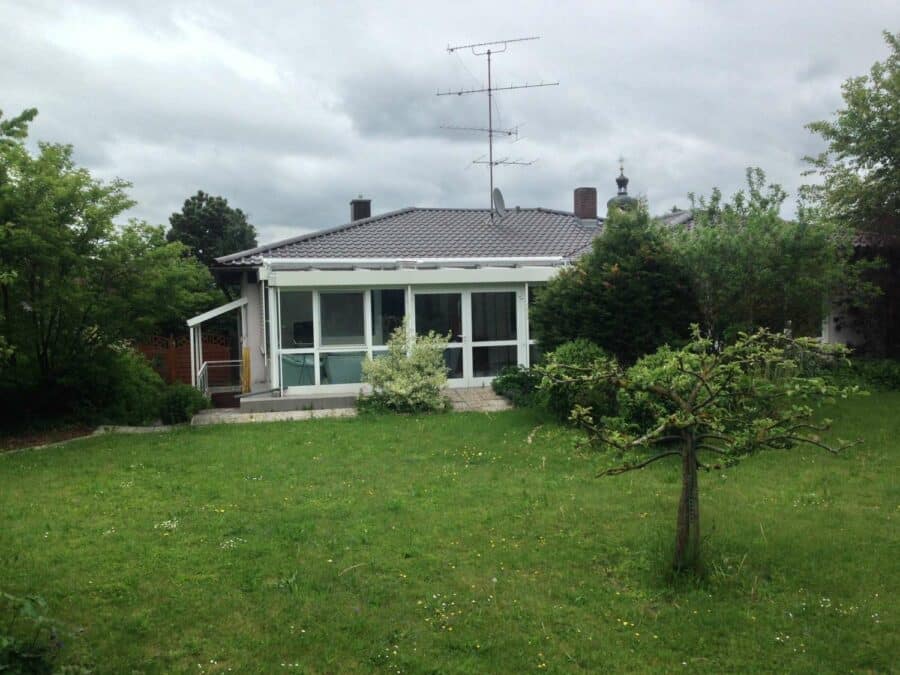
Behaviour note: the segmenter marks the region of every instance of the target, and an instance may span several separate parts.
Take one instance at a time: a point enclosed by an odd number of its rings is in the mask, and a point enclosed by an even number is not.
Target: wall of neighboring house
[[[244,344],[249,349],[250,365],[250,376],[251,392],[265,391],[269,389],[266,350],[264,308],[261,282],[255,281],[255,274],[251,280],[251,273],[245,273],[242,278],[241,289],[241,295],[248,300],[246,313],[247,321]]]

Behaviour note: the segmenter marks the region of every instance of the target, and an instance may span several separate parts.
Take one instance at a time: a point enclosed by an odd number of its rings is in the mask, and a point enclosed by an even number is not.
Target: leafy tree
[[[811,221],[807,212],[801,209],[798,221],[785,220],[779,214],[787,195],[779,185],[766,185],[763,170],[750,168],[747,172],[747,189],[736,193],[728,202],[716,188],[708,199],[692,197],[695,223],[673,230],[670,239],[675,251],[689,273],[702,316],[704,331],[716,337],[730,339],[738,332],[763,327],[778,331],[790,326],[796,334],[818,335],[830,300],[838,294],[854,304],[863,304],[875,290],[860,277],[868,264],[853,261],[853,234],[850,229],[835,223]]]
[[[255,228],[248,222],[245,214],[238,208],[230,207],[225,198],[199,192],[185,201],[181,212],[173,213],[170,218],[171,228],[166,235],[169,241],[179,241],[186,245],[197,258],[207,266],[213,265],[215,258],[239,251],[255,247],[257,244]]]
[[[104,298],[102,305],[102,324],[108,334],[131,339],[138,339],[157,333],[183,332],[185,317],[199,313],[215,305],[221,296],[207,268],[192,256],[183,243],[166,241],[164,227],[133,221],[115,231],[107,243],[102,258],[98,259],[100,288]]]
[[[31,108],[25,110],[15,117],[3,120],[2,110],[0,110],[0,145],[5,144],[13,144],[27,137],[28,129],[28,125],[37,116],[38,112],[36,108]]]
[[[900,234],[900,33],[894,34],[885,31],[883,37],[892,51],[884,62],[877,62],[871,67],[869,75],[849,79],[842,86],[845,107],[837,111],[833,121],[818,121],[807,125],[808,129],[822,137],[828,144],[828,148],[818,156],[805,158],[813,167],[806,174],[818,174],[824,181],[819,185],[805,186],[805,196],[821,207],[826,218],[839,220],[862,230]]]
[[[579,383],[586,387],[613,386],[628,403],[623,409],[641,409],[643,414],[601,418],[591,408],[576,405],[571,417],[588,432],[598,448],[615,451],[616,463],[598,473],[603,477],[640,469],[667,457],[677,457],[681,464],[681,496],[678,509],[673,566],[678,570],[697,567],[700,562],[699,470],[731,466],[747,455],[766,449],[788,449],[804,443],[835,453],[851,445],[842,441],[832,446],[819,435],[831,423],[827,420],[816,422],[815,415],[819,404],[854,392],[856,388],[840,388],[822,378],[810,375],[810,365],[822,359],[832,359],[843,354],[841,347],[822,344],[813,339],[791,337],[762,330],[751,334],[741,333],[733,344],[717,350],[714,341],[703,337],[695,325],[691,341],[681,349],[663,347],[625,371],[614,359],[601,358],[589,367],[559,367],[552,363],[543,366],[544,378],[542,386],[554,386],[559,382]]]
[[[24,146],[24,136],[17,131],[12,141],[0,145],[0,337],[0,389],[13,404],[2,411],[6,415],[14,407],[43,414],[70,411],[76,406],[107,405],[114,383],[105,385],[116,368],[133,369],[134,360],[123,357],[122,341],[142,337],[155,326],[182,319],[209,303],[215,288],[208,270],[189,255],[184,245],[166,242],[161,229],[137,223],[119,229],[113,221],[133,204],[126,191],[130,184],[119,179],[102,183],[73,162],[71,146],[41,143],[35,155]]]
[[[689,325],[698,319],[697,307],[690,285],[690,279],[668,244],[659,228],[651,222],[644,204],[632,211],[614,210],[605,224],[603,234],[595,239],[592,250],[569,268],[563,270],[539,292],[531,312],[535,333],[543,349],[549,351],[568,341],[583,338],[595,343],[624,362],[630,362],[666,343],[680,343],[689,338]]]

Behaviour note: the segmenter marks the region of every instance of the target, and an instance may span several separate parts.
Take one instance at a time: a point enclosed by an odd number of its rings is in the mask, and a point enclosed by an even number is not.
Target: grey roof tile
[[[253,249],[218,258],[217,262],[222,266],[259,265],[263,258],[388,258],[392,259],[551,256],[572,257],[585,250],[600,231],[600,227],[585,225],[571,213],[538,208],[509,209],[502,218],[490,219],[490,212],[485,209],[407,208],[346,224],[336,228],[314,232]]]

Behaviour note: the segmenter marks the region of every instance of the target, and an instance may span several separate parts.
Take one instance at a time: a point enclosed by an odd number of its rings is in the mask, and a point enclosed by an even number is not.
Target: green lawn
[[[62,654],[68,659],[86,659],[101,672],[541,672],[665,671],[688,672],[888,672],[900,662],[898,639],[900,394],[880,394],[840,405],[835,432],[846,438],[865,436],[865,444],[838,458],[812,448],[757,456],[726,472],[701,476],[701,513],[707,538],[708,579],[673,586],[664,578],[672,542],[679,483],[676,461],[617,477],[595,479],[597,457],[575,449],[573,433],[539,421],[530,412],[365,418],[186,429],[164,434],[97,437],[54,448],[0,456],[0,588],[15,594],[37,593],[48,599],[49,611],[77,632]]]

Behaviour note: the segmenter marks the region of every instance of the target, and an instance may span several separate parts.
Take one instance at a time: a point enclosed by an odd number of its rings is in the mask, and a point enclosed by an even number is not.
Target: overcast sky
[[[496,112],[502,125],[522,125],[518,143],[498,142],[498,156],[537,162],[530,167],[499,167],[495,177],[509,204],[571,210],[575,186],[598,186],[601,203],[614,194],[618,155],[624,155],[631,194],[646,196],[654,213],[687,204],[686,192],[705,194],[715,185],[729,194],[742,185],[745,166],[759,166],[793,195],[802,179],[803,156],[822,149],[803,124],[828,117],[841,105],[840,84],[888,54],[880,31],[899,28],[898,0],[787,2],[457,2],[139,2],[47,2],[0,0],[0,107],[7,116],[32,105],[41,111],[31,130],[34,139],[74,144],[77,161],[100,177],[131,180],[137,205],[128,215],[162,224],[197,189],[224,196],[251,216],[262,242],[347,221],[349,200],[360,193],[372,199],[375,213],[407,206],[484,207],[488,200],[487,169],[470,163],[487,152],[484,136],[441,130],[441,125],[484,126],[488,108],[483,95],[436,97],[436,90],[479,87],[485,80],[485,59],[464,51],[448,55],[447,45],[540,34],[540,41],[512,45],[494,60],[494,84],[559,80],[560,86],[498,94]]]

